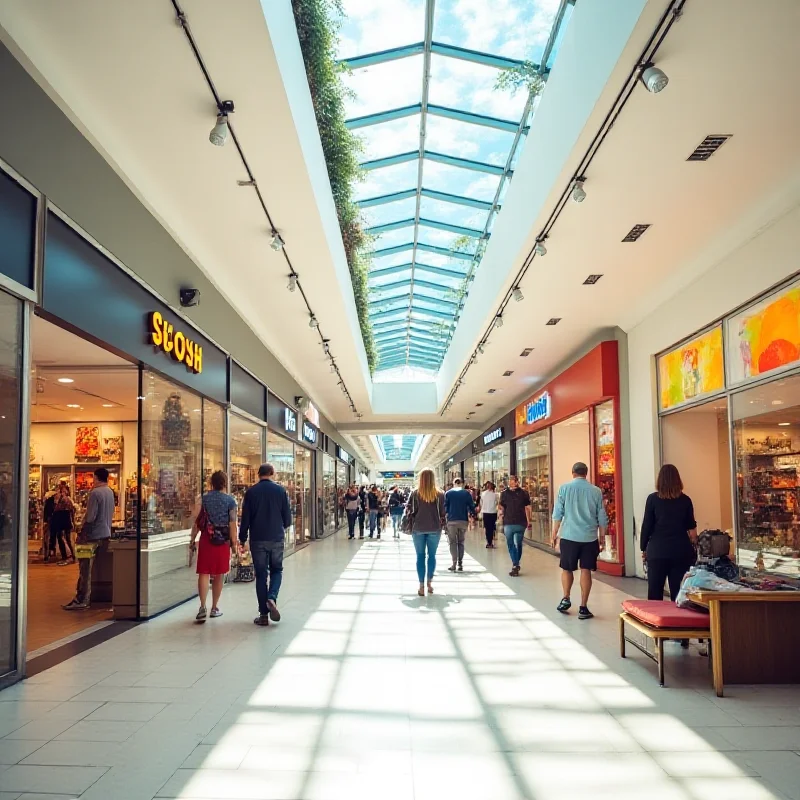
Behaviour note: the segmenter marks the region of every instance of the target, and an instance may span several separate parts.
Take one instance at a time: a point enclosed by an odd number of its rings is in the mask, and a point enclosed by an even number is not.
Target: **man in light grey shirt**
[[[75,598],[62,607],[66,610],[81,610],[89,607],[91,598],[92,570],[95,555],[101,550],[105,550],[111,535],[111,527],[116,503],[113,491],[108,485],[109,473],[103,466],[94,470],[94,485],[88,496],[86,514],[81,532],[77,538],[77,544],[94,546],[94,552],[91,558],[79,558],[79,574]]]

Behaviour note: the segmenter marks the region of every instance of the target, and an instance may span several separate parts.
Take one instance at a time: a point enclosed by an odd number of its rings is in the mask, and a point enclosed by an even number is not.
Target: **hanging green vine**
[[[370,369],[374,371],[377,359],[373,333],[368,314],[368,273],[372,240],[364,230],[359,209],[353,199],[353,187],[361,177],[359,158],[361,151],[361,142],[345,125],[345,102],[347,90],[341,78],[344,68],[336,60],[337,37],[343,15],[341,0],[292,0],[294,16],[320,135],[353,287],[360,327]]]

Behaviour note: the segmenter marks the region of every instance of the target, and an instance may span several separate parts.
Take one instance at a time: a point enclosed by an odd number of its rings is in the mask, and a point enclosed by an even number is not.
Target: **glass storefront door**
[[[297,445],[295,449],[295,462],[296,478],[295,483],[297,498],[295,513],[295,540],[297,544],[310,541],[312,537],[312,487],[313,453],[310,449]]]
[[[323,484],[322,491],[323,513],[323,531],[325,534],[332,533],[336,530],[336,507],[337,503],[336,486],[336,476],[335,459],[331,456],[327,454],[323,454]]]
[[[236,414],[230,414],[230,492],[237,501],[238,515],[240,520],[245,491],[258,481],[258,470],[263,460],[263,449],[264,427],[254,422]]]
[[[547,428],[517,441],[517,465],[518,475],[521,485],[530,494],[532,515],[532,528],[529,534],[533,541],[549,545],[551,537],[551,527],[550,520],[552,507],[550,473],[550,432]]]
[[[17,669],[17,548],[22,545],[19,541],[19,505],[20,421],[21,399],[23,302],[0,291],[0,504],[0,676]]]
[[[289,499],[292,524],[285,532],[285,544],[287,551],[295,546],[295,537],[296,523],[300,499],[297,494],[294,443],[270,431],[268,435],[268,460],[275,468],[275,481],[286,489]]]
[[[343,499],[349,485],[349,466],[337,460],[336,465],[336,481],[337,485],[336,492],[337,528],[346,523],[346,513],[343,507]]]

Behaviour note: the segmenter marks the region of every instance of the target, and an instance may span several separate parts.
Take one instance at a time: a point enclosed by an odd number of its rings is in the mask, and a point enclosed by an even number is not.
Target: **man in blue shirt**
[[[256,625],[268,626],[270,619],[276,623],[281,617],[276,603],[282,580],[285,535],[285,531],[292,523],[288,494],[284,488],[275,482],[275,471],[272,464],[266,463],[261,465],[258,472],[259,482],[248,489],[244,497],[238,542],[244,547],[250,535],[250,546],[256,578],[256,590],[260,614],[253,620]]]
[[[475,513],[475,504],[471,493],[463,488],[463,481],[459,478],[455,478],[453,487],[445,493],[445,508],[447,523],[447,532],[452,560],[452,565],[447,569],[452,572],[463,570],[464,543],[470,515]]]
[[[606,533],[608,521],[601,490],[587,481],[588,469],[585,463],[579,462],[572,467],[573,480],[560,486],[553,513],[553,547],[560,550],[563,596],[556,610],[567,614],[571,606],[570,596],[574,578],[573,574],[580,564],[581,603],[578,615],[578,619],[591,619],[593,615],[588,608],[588,600],[592,585],[592,572],[596,571],[601,541]]]

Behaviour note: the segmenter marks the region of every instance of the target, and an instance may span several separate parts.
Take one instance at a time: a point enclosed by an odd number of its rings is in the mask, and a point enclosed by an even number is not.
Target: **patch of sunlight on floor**
[[[776,800],[775,796],[684,723],[655,707],[655,702],[616,673],[570,635],[467,555],[464,574],[437,578],[435,596],[417,597],[413,545],[407,539],[363,545],[301,630],[277,657],[263,680],[212,744],[202,767],[189,777],[179,797],[302,800],[584,800]],[[440,546],[440,565],[450,563],[446,547]]]

